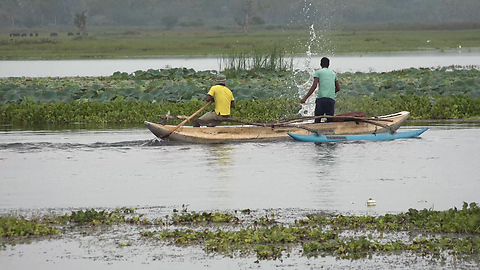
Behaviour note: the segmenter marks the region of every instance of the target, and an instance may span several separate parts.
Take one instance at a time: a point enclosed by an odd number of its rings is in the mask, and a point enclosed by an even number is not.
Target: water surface
[[[171,68],[192,68],[198,71],[222,69],[222,62],[220,58],[214,57],[190,57],[188,58],[172,58],[138,59],[94,60],[53,60],[45,61],[41,60],[27,61],[0,61],[0,77],[63,77],[86,76],[109,76],[118,71],[130,73],[140,70]],[[385,53],[379,54],[347,55],[337,55],[329,56],[331,60],[331,68],[337,72],[384,72],[412,68],[434,68],[453,65],[466,66],[478,66],[480,62],[480,52],[476,51],[472,52],[459,50],[460,51],[438,52]],[[294,68],[303,70],[307,67],[319,68],[319,63],[322,56],[311,57],[299,56],[293,58]]]
[[[361,213],[370,209],[365,206],[366,200],[371,197],[377,200],[375,211],[379,213],[405,211],[409,208],[432,208],[438,210],[445,210],[455,206],[460,208],[464,200],[470,202],[479,200],[480,176],[480,147],[476,140],[480,129],[466,126],[434,126],[419,138],[386,142],[353,142],[326,144],[301,143],[290,140],[278,142],[205,145],[157,142],[149,131],[145,128],[120,130],[2,131],[0,138],[0,164],[1,172],[0,209],[87,207],[158,206],[172,206],[188,204],[195,208],[206,210],[285,208],[346,211]]]
[[[146,128],[89,130],[83,129],[51,130],[13,130],[5,127],[0,133],[0,214],[15,213],[25,215],[60,213],[89,208],[108,209],[123,207],[134,207],[149,218],[161,218],[186,205],[190,211],[231,211],[249,209],[258,216],[274,212],[278,220],[304,219],[307,213],[324,211],[348,214],[372,215],[405,212],[410,208],[444,210],[454,207],[461,208],[464,202],[480,202],[480,166],[480,146],[477,141],[480,128],[474,125],[430,125],[430,129],[419,138],[382,142],[348,142],[328,144],[301,143],[290,140],[278,142],[201,145],[157,141]],[[6,269],[177,269],[298,269],[321,268],[344,269],[394,269],[400,266],[418,269],[450,269],[455,266],[464,269],[478,269],[478,261],[456,262],[450,259],[442,263],[408,254],[384,255],[354,261],[336,260],[332,257],[306,259],[298,249],[282,260],[256,262],[254,257],[239,257],[231,258],[207,254],[199,247],[184,248],[165,245],[154,239],[149,240],[139,234],[145,228],[120,225],[110,227],[108,231],[98,229],[86,234],[83,229],[60,238],[45,240],[28,240],[29,244],[9,245],[0,250],[0,265]],[[366,202],[370,197],[377,201],[376,207],[367,207]],[[120,242],[132,243],[130,247],[119,247]],[[411,125],[401,129],[417,128]]]

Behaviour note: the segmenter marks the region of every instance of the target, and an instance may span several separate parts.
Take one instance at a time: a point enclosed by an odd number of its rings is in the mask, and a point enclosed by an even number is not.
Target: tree
[[[242,1],[241,1],[237,3],[242,6],[238,9],[242,11],[242,15],[244,16],[244,20],[240,18],[236,17],[235,18],[236,23],[241,26],[243,27],[243,31],[246,33],[249,33],[250,19],[252,8],[252,0],[248,0],[244,2]]]
[[[87,34],[86,29],[87,19],[86,12],[88,11],[84,11],[81,13],[75,13],[74,18],[74,23],[77,28],[79,28],[83,36]]]
[[[172,29],[178,22],[178,17],[174,15],[169,15],[167,16],[162,18],[162,22],[165,26],[168,29]]]
[[[264,24],[266,23],[261,13],[263,13],[271,9],[274,1],[270,0],[235,0],[234,5],[237,12],[235,17],[235,21],[238,25],[242,26],[245,33],[249,32],[251,24],[258,25]]]
[[[4,18],[7,18],[10,22],[11,20],[11,25],[12,27],[16,26],[16,23],[19,19],[19,13],[20,7],[19,9],[17,1],[11,0],[6,0],[1,2],[0,3],[0,26],[3,21]]]
[[[251,17],[251,23],[254,25],[263,25],[265,24],[265,20],[261,17],[257,15],[255,15]]]

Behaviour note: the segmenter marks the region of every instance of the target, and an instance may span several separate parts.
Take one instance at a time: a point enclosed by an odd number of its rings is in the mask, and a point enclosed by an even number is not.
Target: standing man
[[[340,92],[340,87],[336,73],[329,69],[330,60],[324,56],[320,61],[321,69],[314,72],[314,80],[312,85],[309,91],[306,95],[300,102],[302,104],[306,102],[306,101],[315,90],[318,85],[318,95],[316,101],[315,116],[328,115],[333,116],[335,108],[335,93]],[[315,119],[315,123],[321,123],[321,118]],[[331,122],[328,118],[326,122]]]
[[[215,102],[215,110],[206,113],[195,121],[194,126],[195,127],[203,126],[214,127],[218,125],[223,122],[226,118],[230,117],[230,112],[231,108],[235,108],[235,104],[234,97],[230,89],[225,86],[226,82],[226,77],[223,75],[218,75],[216,79],[215,85],[211,87],[205,99],[208,102],[212,101]]]

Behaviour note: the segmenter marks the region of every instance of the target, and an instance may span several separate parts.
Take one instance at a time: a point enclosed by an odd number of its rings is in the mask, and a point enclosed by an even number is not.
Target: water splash
[[[315,53],[312,53],[312,46],[313,44],[316,40],[316,35],[314,25],[313,23],[310,27],[310,39],[308,45],[308,49],[306,53],[307,57],[306,66],[309,67],[311,61],[312,55],[315,55]]]
[[[298,40],[297,43],[302,47],[306,47],[305,56],[302,66],[295,70],[293,76],[298,93],[298,98],[303,98],[310,89],[313,81],[313,77],[315,70],[319,68],[319,63],[312,63],[312,60],[319,56],[333,56],[335,48],[331,41],[329,32],[332,28],[334,16],[337,4],[332,0],[322,1],[316,5],[309,1],[305,0],[297,21],[291,24],[298,23],[308,25],[309,32],[307,40]],[[302,107],[299,113],[304,116],[313,115],[315,106],[316,90]]]
[[[310,38],[307,44],[306,59],[305,57],[304,66],[300,69],[294,71],[294,78],[298,91],[298,97],[303,98],[309,90],[313,81],[313,76],[315,69],[311,66],[312,57],[317,55],[312,49],[314,45],[317,40],[317,36],[315,32],[314,24],[310,24]],[[299,113],[303,116],[313,115],[315,107],[314,101],[316,96],[315,92],[309,98],[305,104],[302,104],[302,107]]]

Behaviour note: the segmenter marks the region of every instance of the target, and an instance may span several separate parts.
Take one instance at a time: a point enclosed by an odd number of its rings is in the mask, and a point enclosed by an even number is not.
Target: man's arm
[[[214,102],[214,98],[210,95],[207,94],[205,98],[206,101],[209,102],[211,101]]]
[[[231,108],[235,108],[236,104],[234,100],[232,100],[230,106]]]
[[[302,103],[302,104],[306,102],[306,101],[315,90],[316,89],[318,85],[319,79],[318,77],[314,77],[314,80],[312,85],[309,91],[305,97],[299,102]]]
[[[335,93],[336,93],[340,91],[340,86],[338,81],[339,80],[335,81]]]

